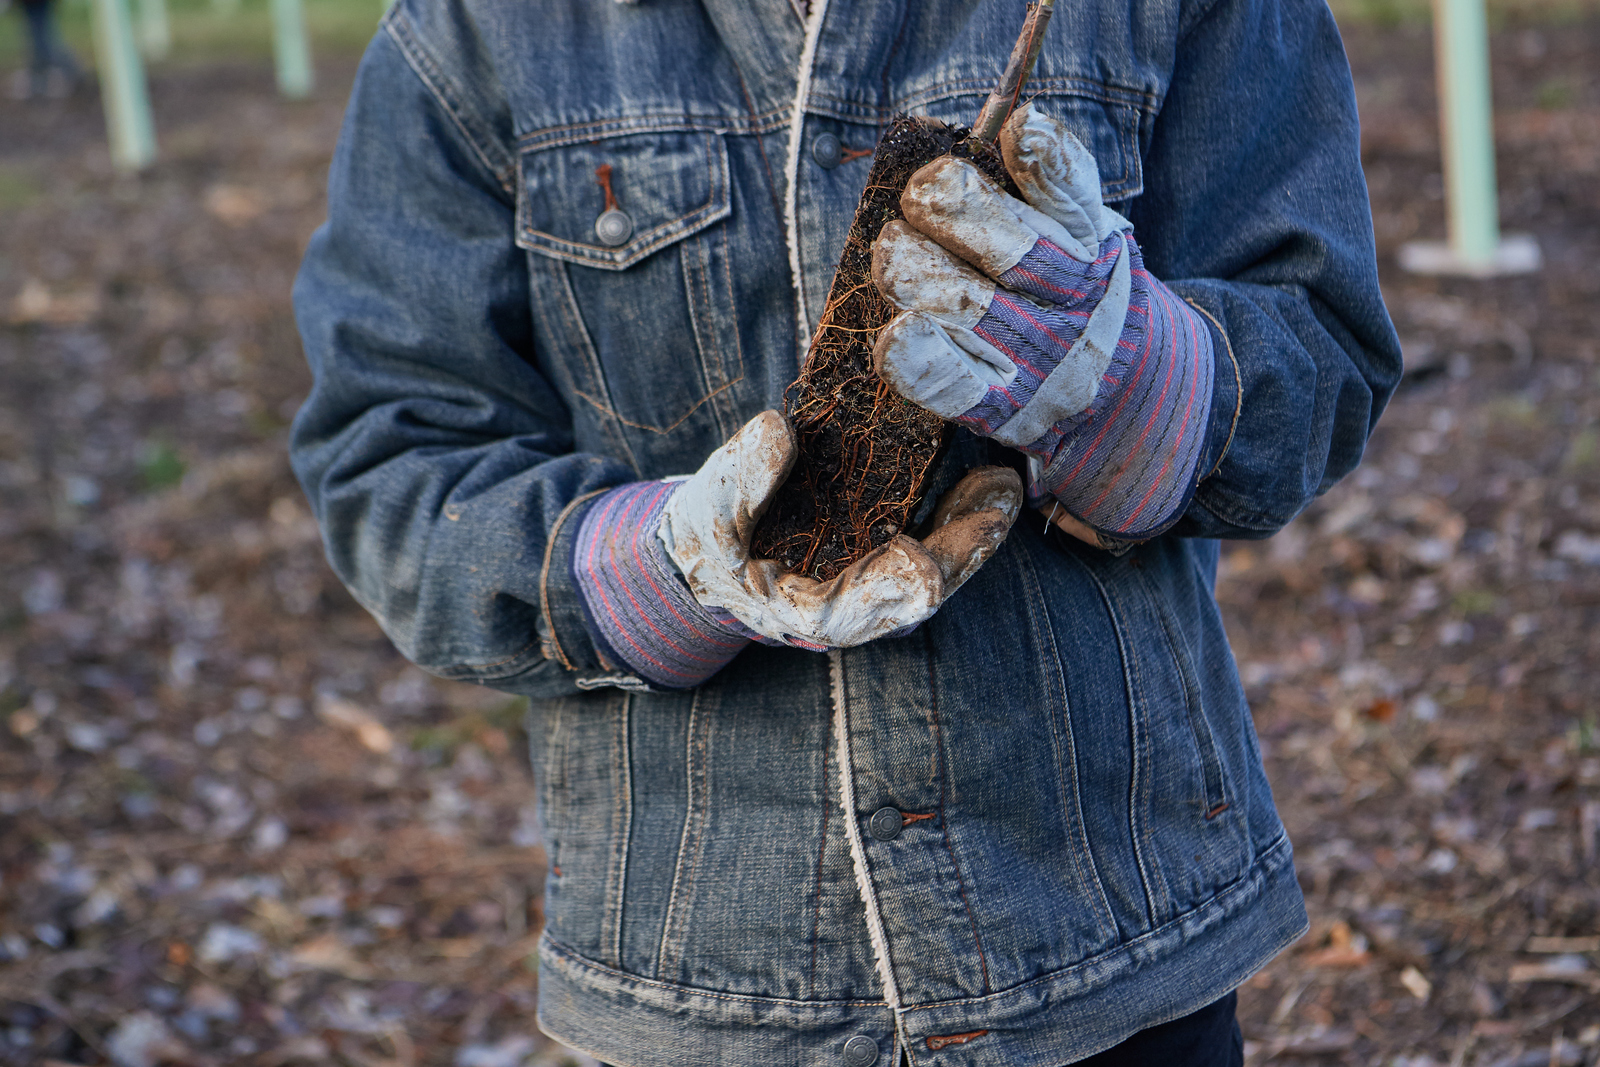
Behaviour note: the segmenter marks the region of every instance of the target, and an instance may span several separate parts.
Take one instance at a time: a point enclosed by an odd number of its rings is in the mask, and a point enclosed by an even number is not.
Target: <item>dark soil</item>
[[[752,549],[758,557],[776,560],[792,571],[821,580],[832,579],[856,560],[902,531],[918,507],[927,475],[936,460],[948,429],[943,420],[898,397],[872,370],[872,348],[878,332],[897,313],[871,283],[871,245],[884,225],[902,217],[898,198],[913,172],[945,153],[968,158],[1015,194],[1016,190],[995,148],[969,152],[966,130],[927,119],[899,116],[882,138],[831,286],[828,302],[801,373],[789,393],[787,408],[799,441],[799,459],[755,533]]]

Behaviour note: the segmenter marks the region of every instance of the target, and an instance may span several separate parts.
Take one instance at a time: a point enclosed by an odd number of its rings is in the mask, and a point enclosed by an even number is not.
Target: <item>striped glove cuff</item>
[[[702,607],[684,584],[657,536],[664,507],[681,482],[650,481],[623,485],[597,498],[580,520],[571,559],[572,573],[584,607],[588,633],[603,657],[658,686],[671,689],[693,688],[715,674],[748,644],[752,633],[728,612]]]

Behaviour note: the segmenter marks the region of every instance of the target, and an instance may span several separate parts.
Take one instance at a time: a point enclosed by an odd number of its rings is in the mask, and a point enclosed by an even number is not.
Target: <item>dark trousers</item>
[[[1236,1019],[1236,993],[1231,993],[1190,1015],[1138,1032],[1120,1044],[1080,1062],[1079,1067],[1242,1067],[1244,1060],[1242,1035]]]

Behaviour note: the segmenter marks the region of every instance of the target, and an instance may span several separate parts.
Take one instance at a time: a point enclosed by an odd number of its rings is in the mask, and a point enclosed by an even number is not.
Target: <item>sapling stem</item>
[[[1017,103],[1023,86],[1030,75],[1042,48],[1045,30],[1053,12],[1055,0],[1041,0],[1029,5],[1028,14],[997,87],[989,96],[973,125],[971,140],[987,145],[993,143],[1002,125]]]

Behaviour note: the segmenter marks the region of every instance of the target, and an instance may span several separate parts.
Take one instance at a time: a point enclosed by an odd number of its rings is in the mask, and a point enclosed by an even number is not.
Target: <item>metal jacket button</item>
[[[595,222],[595,232],[600,242],[606,246],[615,247],[626,243],[633,231],[633,222],[628,214],[618,208],[612,208],[603,212]]]
[[[814,161],[824,169],[830,170],[839,166],[843,159],[843,147],[839,138],[831,133],[823,133],[814,140],[812,152]]]
[[[858,1034],[847,1040],[843,1047],[843,1062],[850,1067],[869,1067],[876,1062],[879,1056],[879,1049],[876,1041],[867,1035]]]
[[[871,817],[868,825],[869,831],[874,838],[883,841],[892,840],[898,836],[903,826],[903,818],[901,812],[892,807],[883,807],[876,811]]]

